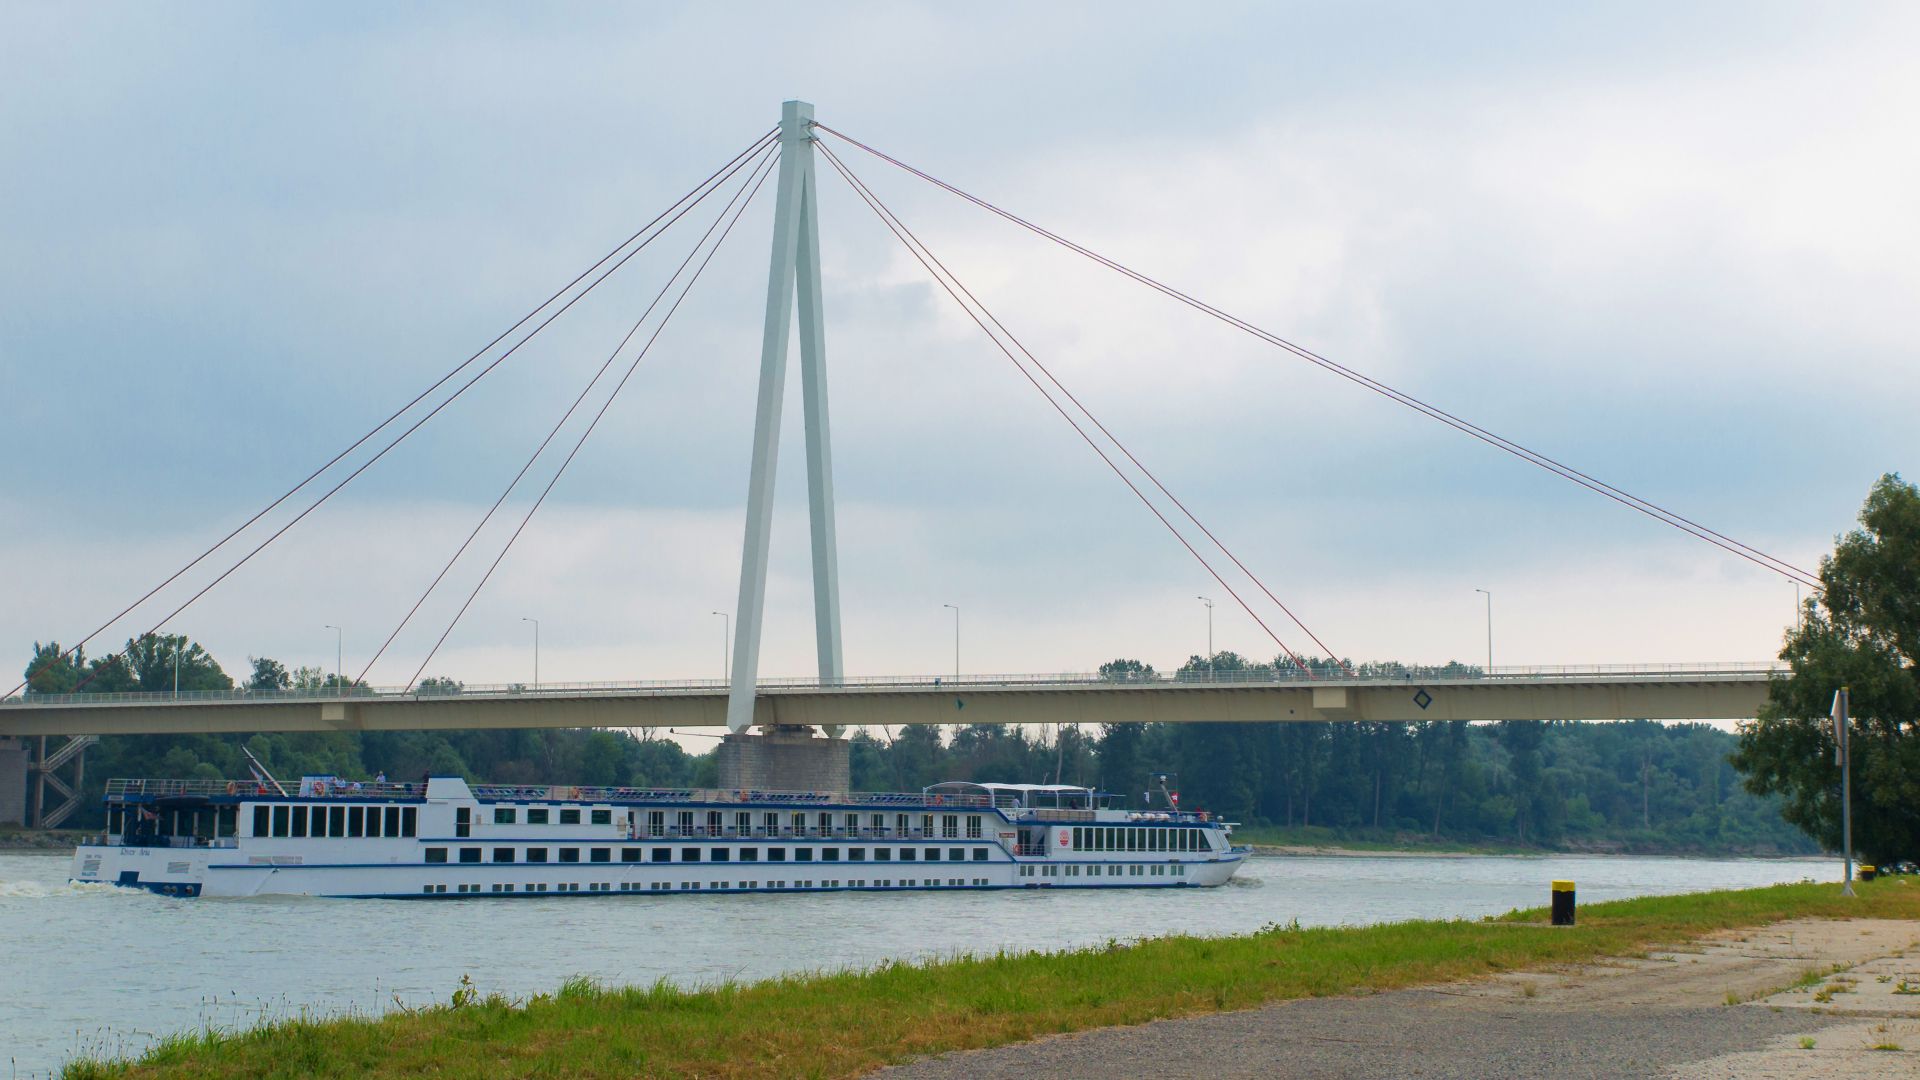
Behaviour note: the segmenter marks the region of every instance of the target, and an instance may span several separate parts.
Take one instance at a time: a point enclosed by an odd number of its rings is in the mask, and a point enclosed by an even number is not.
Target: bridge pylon
[[[823,684],[833,685],[843,678],[837,559],[821,283],[812,104],[792,99],[784,103],[779,135],[780,159],[758,395],[726,722],[734,734],[743,733],[754,721],[759,652],[765,601],[772,505],[777,469],[789,339],[797,315],[806,449],[818,670]],[[830,725],[826,733],[838,736],[841,728]]]

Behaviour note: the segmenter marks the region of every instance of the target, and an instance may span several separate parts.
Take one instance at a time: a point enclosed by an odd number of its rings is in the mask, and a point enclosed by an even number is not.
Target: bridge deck
[[[1750,719],[1766,697],[1768,681],[1785,673],[1774,664],[1697,664],[1664,666],[1500,669],[1488,674],[1423,670],[1385,676],[1316,678],[1221,672],[1216,676],[1115,680],[1087,674],[1004,675],[949,678],[937,676],[769,680],[758,685],[756,724],[867,725],[1003,723],[1018,724],[1166,722],[1693,719]],[[171,694],[28,695],[0,702],[0,737],[32,735],[573,727],[720,727],[725,725],[727,685],[716,681],[464,687],[459,690],[235,691]]]

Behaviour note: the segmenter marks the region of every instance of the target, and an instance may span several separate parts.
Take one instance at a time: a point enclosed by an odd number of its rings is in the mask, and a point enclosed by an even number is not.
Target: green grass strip
[[[1644,952],[1715,931],[1805,917],[1920,918],[1920,883],[1894,878],[1863,885],[1857,900],[1839,898],[1835,884],[1801,885],[1638,899],[1583,906],[1576,929],[1546,928],[1544,908],[1479,921],[1421,921],[1352,928],[1280,928],[1229,938],[1171,937],[1054,954],[1004,954],[685,990],[665,985],[613,989],[578,980],[521,1004],[459,992],[454,1004],[369,1018],[295,1019],[237,1033],[205,1032],[174,1037],[135,1061],[73,1062],[63,1074],[69,1080],[103,1077],[846,1077],[923,1055],[1008,1044],[1050,1034],[1250,1007],[1284,999],[1364,993]]]

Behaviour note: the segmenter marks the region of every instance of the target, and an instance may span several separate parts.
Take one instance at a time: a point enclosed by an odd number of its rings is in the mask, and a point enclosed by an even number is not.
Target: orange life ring
[[[226,795],[233,796],[238,793],[238,786],[236,781],[229,781],[226,785]]]
[[[313,786],[313,794],[317,797],[323,797],[327,795],[328,791],[327,784],[323,781],[316,781]]]

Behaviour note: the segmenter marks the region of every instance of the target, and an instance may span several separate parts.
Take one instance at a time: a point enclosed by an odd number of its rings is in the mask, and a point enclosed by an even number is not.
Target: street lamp
[[[174,654],[173,659],[173,694],[177,699],[179,692],[180,653],[181,651],[179,643],[174,643],[173,650]]]
[[[723,649],[722,682],[728,681],[730,664],[729,660],[730,654],[730,614],[722,611],[713,611],[709,613],[723,618]]]
[[[327,625],[320,628],[334,632],[334,689],[345,694],[348,683],[346,676],[346,664],[342,659],[346,653],[340,642],[346,641],[346,630],[334,625]]]
[[[527,617],[521,617],[521,621],[532,623],[534,630],[534,667],[533,690],[538,691],[540,682],[539,675],[539,651],[540,623],[538,619]]]
[[[1486,595],[1486,623],[1487,645],[1487,674],[1491,676],[1493,668],[1493,647],[1491,605],[1491,592],[1485,589],[1477,588],[1473,591]]]
[[[1214,672],[1213,612],[1215,605],[1215,600],[1202,596],[1195,597],[1204,604],[1207,610],[1208,641],[1207,658],[1207,665],[1210,680]]]
[[[956,682],[960,677],[960,610],[958,606],[950,604],[941,605],[954,611],[954,669]]]

